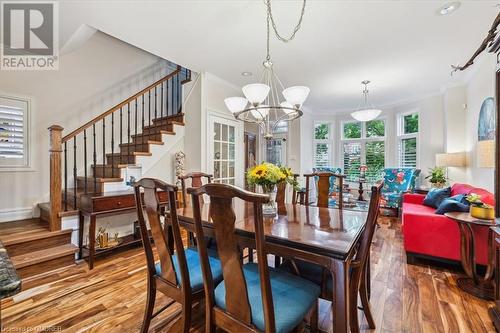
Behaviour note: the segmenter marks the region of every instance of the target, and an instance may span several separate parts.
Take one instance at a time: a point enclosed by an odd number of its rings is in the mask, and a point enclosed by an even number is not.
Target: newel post
[[[62,142],[62,134],[63,128],[57,125],[53,125],[47,129],[49,129],[50,143],[49,141],[50,163],[50,216],[49,227],[50,231],[56,231],[61,230],[61,222],[59,217],[62,207],[62,189],[61,166]]]

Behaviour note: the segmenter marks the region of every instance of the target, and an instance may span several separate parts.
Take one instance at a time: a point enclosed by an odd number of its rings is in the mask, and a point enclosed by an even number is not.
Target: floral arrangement
[[[473,206],[485,208],[491,208],[493,207],[489,205],[482,202],[481,197],[481,196],[475,193],[470,193],[470,194],[466,196],[466,200]]]
[[[433,168],[429,168],[429,173],[425,178],[425,179],[429,179],[429,182],[439,188],[444,186],[446,183],[448,179],[446,176],[446,171],[444,167],[437,167],[437,166]]]
[[[260,185],[265,192],[271,192],[278,183],[285,182],[295,187],[299,186],[297,182],[294,178],[290,168],[277,166],[271,163],[264,162],[248,170],[246,176],[248,184],[253,185]]]

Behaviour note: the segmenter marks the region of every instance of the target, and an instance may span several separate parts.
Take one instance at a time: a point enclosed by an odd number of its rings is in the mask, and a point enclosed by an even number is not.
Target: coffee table
[[[488,228],[489,235],[488,238],[488,249],[493,248],[493,233],[491,227],[497,225],[494,220],[482,220],[472,217],[470,213],[458,212],[451,212],[444,215],[456,221],[459,227],[461,235],[461,262],[467,277],[457,279],[457,285],[463,290],[477,297],[487,300],[494,300],[494,286],[492,281],[494,268],[494,257],[491,250],[488,251],[488,263],[486,272],[484,277],[480,277],[476,270],[475,238],[472,226],[484,227]]]

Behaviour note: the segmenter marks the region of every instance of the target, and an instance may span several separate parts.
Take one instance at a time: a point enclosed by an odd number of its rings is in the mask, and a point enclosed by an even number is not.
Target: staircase
[[[80,204],[80,197],[85,194],[99,194],[109,191],[127,189],[125,176],[128,169],[141,167],[141,159],[151,156],[155,146],[164,146],[169,137],[175,135],[175,126],[184,126],[182,86],[191,80],[191,71],[179,66],[175,70],[63,137],[63,128],[55,124],[49,128],[50,136],[50,202],[39,204],[40,218],[0,223],[0,237],[21,277],[25,278],[66,266],[74,264],[77,247],[71,243],[73,229],[62,225],[62,219],[68,217],[76,218]]]

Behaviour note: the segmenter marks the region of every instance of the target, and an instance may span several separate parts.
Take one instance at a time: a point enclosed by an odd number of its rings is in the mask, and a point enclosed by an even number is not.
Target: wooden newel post
[[[57,125],[53,125],[47,129],[49,129],[50,143],[49,141],[50,163],[50,216],[49,227],[50,231],[56,231],[61,230],[61,223],[59,215],[62,209],[62,189],[61,166],[62,142],[62,134],[63,128]]]

